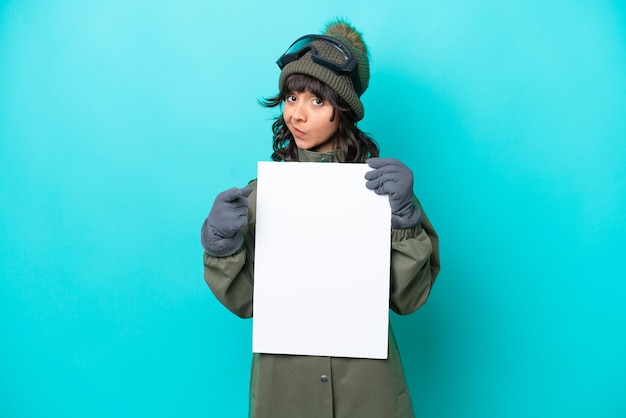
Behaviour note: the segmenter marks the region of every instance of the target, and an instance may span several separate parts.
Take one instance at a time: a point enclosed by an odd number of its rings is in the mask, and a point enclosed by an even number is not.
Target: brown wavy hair
[[[287,79],[282,90],[276,96],[259,100],[259,104],[270,109],[282,105],[287,95],[293,92],[301,92],[308,91],[322,100],[330,103],[334,108],[333,117],[339,117],[339,128],[332,138],[337,148],[342,151],[346,162],[364,162],[368,157],[379,157],[379,148],[373,138],[359,129],[356,125],[356,121],[354,113],[342,98],[326,84],[312,77],[302,74],[292,74]],[[275,161],[299,161],[296,143],[281,114],[276,119],[272,125],[273,137],[273,152],[271,158]]]

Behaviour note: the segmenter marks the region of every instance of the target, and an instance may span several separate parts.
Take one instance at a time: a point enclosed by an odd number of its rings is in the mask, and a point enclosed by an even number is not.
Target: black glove
[[[374,170],[365,173],[366,187],[371,190],[380,195],[388,195],[392,212],[391,221],[391,225],[393,229],[404,229],[409,228],[417,224],[421,219],[421,212],[419,208],[415,203],[413,192],[413,175],[410,169],[398,160],[390,158],[370,158],[365,161]]]
[[[212,208],[202,227],[201,234],[201,239],[202,245],[206,252],[215,256],[222,257],[230,255],[234,253],[240,248],[243,243],[243,236],[240,230],[247,222],[248,206],[248,197],[253,190],[252,188],[248,187],[242,189],[232,188],[217,195]]]

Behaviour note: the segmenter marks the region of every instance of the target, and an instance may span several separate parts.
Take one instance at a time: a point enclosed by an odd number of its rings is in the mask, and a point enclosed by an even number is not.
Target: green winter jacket
[[[395,337],[390,324],[388,358],[384,360],[265,354],[253,353],[250,389],[250,418],[413,418],[414,414]],[[420,224],[406,230],[391,230],[390,309],[401,315],[412,313],[425,303],[439,271],[438,237],[422,209],[423,218]],[[243,228],[244,244],[240,250],[231,256],[217,258],[204,252],[204,278],[218,300],[234,313],[243,318],[251,318],[253,313],[254,258],[256,191],[256,179],[248,185],[254,189],[249,198],[248,224]],[[335,152],[321,153],[299,150],[299,157],[301,162],[340,162],[341,156]]]

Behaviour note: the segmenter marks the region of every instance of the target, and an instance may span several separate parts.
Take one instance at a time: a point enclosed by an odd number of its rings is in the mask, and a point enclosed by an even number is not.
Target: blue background
[[[236,318],[217,302],[203,280],[199,229],[218,191],[243,184],[256,175],[256,161],[270,159],[272,110],[261,108],[256,100],[276,93],[278,74],[275,59],[300,35],[318,32],[331,17],[346,16],[363,32],[371,50],[371,85],[363,97],[367,115],[359,126],[378,140],[383,156],[400,158],[415,171],[415,190],[440,234],[443,269],[427,306],[409,317],[392,316],[416,409],[421,417],[626,417],[626,324],[624,255],[626,192],[626,10],[623,0],[403,1],[320,1],[312,5],[285,1],[177,2],[60,0],[52,2],[5,0],[0,3],[0,417],[242,417],[246,415],[251,343],[251,322]]]

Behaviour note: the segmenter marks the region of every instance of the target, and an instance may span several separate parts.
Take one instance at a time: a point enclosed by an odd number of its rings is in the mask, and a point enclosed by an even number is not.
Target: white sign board
[[[372,168],[364,164],[306,163],[293,162],[259,162],[256,217],[253,331],[253,352],[263,353],[387,359],[388,337],[390,253],[390,209],[387,196],[380,196],[365,187],[364,174]]]

